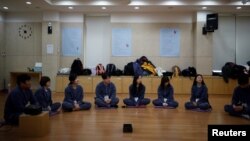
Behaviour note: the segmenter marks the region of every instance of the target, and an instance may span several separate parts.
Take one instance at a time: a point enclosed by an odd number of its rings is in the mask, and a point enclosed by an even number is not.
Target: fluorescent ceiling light
[[[26,3],[27,5],[31,5],[32,3],[28,1]]]
[[[7,10],[9,8],[7,7],[3,7],[3,9]]]
[[[136,10],[140,9],[140,7],[134,7],[135,11]]]
[[[71,6],[67,8],[71,10],[73,9],[75,9]]]
[[[203,10],[207,9],[207,7],[202,7]]]
[[[72,5],[77,5],[77,3],[72,1],[62,1],[57,3],[59,4],[57,5],[63,5],[67,6]]]
[[[108,9],[106,7],[102,7],[103,10]]]
[[[112,5],[112,2],[106,1],[100,0],[102,1],[96,1],[91,4],[95,5]]]

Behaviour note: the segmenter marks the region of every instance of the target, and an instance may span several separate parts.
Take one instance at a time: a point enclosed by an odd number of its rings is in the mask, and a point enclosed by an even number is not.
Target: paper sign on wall
[[[112,30],[112,55],[115,56],[131,56],[131,29],[127,28],[115,28],[113,29]]]
[[[179,56],[180,52],[180,30],[175,28],[164,28],[160,30],[160,56],[167,56],[172,57]]]
[[[53,44],[47,44],[47,54],[53,54],[54,52],[54,48]]]
[[[63,28],[62,33],[62,55],[65,56],[80,56],[81,52],[81,49],[83,45],[82,28]]]

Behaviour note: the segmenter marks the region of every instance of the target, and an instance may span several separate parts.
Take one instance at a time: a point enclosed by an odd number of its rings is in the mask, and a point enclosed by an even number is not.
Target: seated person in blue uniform
[[[84,101],[83,102],[84,95],[84,91],[83,89],[78,83],[77,75],[75,74],[70,74],[69,79],[70,83],[68,85],[65,89],[65,97],[62,106],[63,110],[66,111],[71,112],[71,111],[88,110],[91,108],[91,103]]]
[[[134,76],[133,81],[129,88],[129,98],[124,99],[123,101],[126,106],[137,106],[135,107],[141,106],[145,106],[149,104],[150,103],[150,99],[146,98],[144,98],[145,94],[145,86],[143,85],[141,79],[143,78],[140,76]]]
[[[191,96],[190,101],[185,103],[185,108],[189,110],[194,109],[205,111],[207,110],[211,110],[211,107],[209,103],[208,96],[208,90],[203,79],[203,76],[199,74],[197,74],[193,82],[191,93]]]
[[[50,115],[52,115],[59,112],[61,107],[61,103],[58,102],[54,103],[52,102],[51,93],[52,95],[50,88],[49,89],[50,85],[50,78],[46,76],[42,76],[44,77],[41,77],[40,82],[40,86],[41,86],[40,88],[36,90],[35,95],[35,97],[39,105],[42,107],[43,111],[49,111]]]
[[[8,96],[5,104],[4,115],[5,122],[8,124],[14,125],[18,125],[19,123],[19,117],[23,112],[24,114],[25,107],[29,106],[30,104],[34,105],[38,104],[37,103],[34,97],[30,88],[31,88],[31,78],[29,75],[25,74],[22,74],[17,77],[17,86],[12,90]]]
[[[163,76],[161,80],[161,83],[159,87],[158,88],[158,99],[155,99],[153,102],[154,106],[161,106],[166,107],[177,108],[178,106],[178,101],[177,103],[174,99],[174,90],[172,86],[169,81],[169,78],[167,76]]]
[[[95,103],[97,107],[110,108],[117,108],[118,106],[119,100],[116,96],[116,89],[115,85],[111,82],[111,76],[105,73],[101,75],[103,76],[102,77],[103,81],[99,83],[96,87],[96,92]]]
[[[250,91],[249,78],[247,74],[243,75],[242,75],[238,78],[238,82],[239,86],[236,87],[233,94],[232,99],[232,101],[230,105],[225,105],[224,108],[225,112],[228,112],[230,115],[235,116],[241,117],[241,116],[245,118],[250,119]]]

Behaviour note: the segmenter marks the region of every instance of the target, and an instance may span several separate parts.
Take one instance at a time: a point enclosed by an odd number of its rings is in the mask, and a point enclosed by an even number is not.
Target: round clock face
[[[19,28],[19,36],[24,39],[27,39],[31,37],[32,33],[32,29],[30,25],[23,24],[25,25],[21,25]]]

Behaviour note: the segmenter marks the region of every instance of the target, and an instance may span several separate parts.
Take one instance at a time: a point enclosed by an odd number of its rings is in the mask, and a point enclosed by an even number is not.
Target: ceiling
[[[250,1],[243,5],[241,0],[0,0],[0,11],[5,12],[24,12],[31,11],[29,12],[42,11],[49,11],[72,12],[97,13],[114,13],[135,12],[172,12],[170,11],[177,12],[185,12],[206,11],[210,11],[224,13],[250,13]],[[26,4],[27,1],[31,2],[31,5]],[[237,10],[236,7],[239,7],[240,5],[241,9]],[[207,9],[202,9],[202,7],[207,7]],[[3,7],[8,7],[8,9],[4,9]],[[139,7],[139,9],[135,9],[135,7]],[[70,6],[73,9],[69,9]]]

